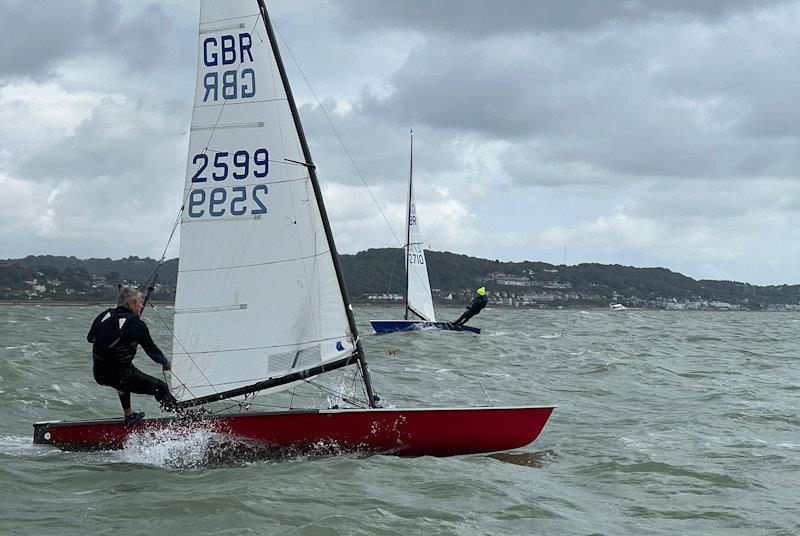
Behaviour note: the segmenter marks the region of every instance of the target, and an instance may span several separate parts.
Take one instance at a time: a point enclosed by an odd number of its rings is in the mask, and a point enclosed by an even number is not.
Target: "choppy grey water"
[[[132,445],[120,452],[70,453],[31,444],[32,421],[66,418],[77,419],[118,415],[116,393],[93,383],[85,331],[100,307],[4,307],[0,308],[0,534],[103,534],[121,531],[131,534],[534,534],[731,534],[800,534],[800,365],[797,340],[800,316],[787,313],[723,313],[636,311],[486,311],[472,322],[485,330],[481,337],[442,332],[368,336],[367,319],[399,316],[396,310],[360,308],[357,313],[376,386],[385,404],[400,406],[487,405],[487,394],[496,405],[553,404],[559,405],[536,443],[513,453],[440,459],[342,456],[315,460],[228,460],[221,464],[204,465],[203,441]],[[155,340],[169,350],[169,333],[149,314]],[[134,395],[135,405],[156,414],[154,401]],[[141,355],[136,364],[153,374],[158,369]],[[456,310],[444,311],[439,316],[457,316]]]

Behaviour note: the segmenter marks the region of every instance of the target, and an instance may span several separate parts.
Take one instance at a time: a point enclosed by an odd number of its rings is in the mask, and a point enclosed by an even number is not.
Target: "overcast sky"
[[[449,0],[426,1],[371,0],[267,2],[275,25],[297,62],[283,52],[322,184],[339,250],[345,252],[398,244],[320,108],[320,100],[398,237],[402,235],[408,172],[408,130],[414,128],[417,212],[430,248],[504,260],[538,260],[559,264],[566,263],[594,262],[667,267],[695,278],[732,279],[759,284],[800,283],[800,188],[800,2],[732,0],[607,1]],[[160,256],[181,203],[195,76],[199,2],[5,0],[0,9],[0,258],[42,254],[108,257]]]

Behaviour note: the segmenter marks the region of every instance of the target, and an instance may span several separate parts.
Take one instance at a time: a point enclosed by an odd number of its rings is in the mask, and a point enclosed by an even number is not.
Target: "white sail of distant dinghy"
[[[33,443],[53,445],[66,450],[99,450],[124,448],[130,438],[157,438],[160,433],[205,430],[229,439],[237,453],[252,443],[279,457],[308,452],[328,455],[349,452],[377,453],[407,456],[442,456],[506,450],[527,445],[538,436],[553,410],[553,406],[429,408],[378,408],[376,402],[326,214],[319,185],[264,0],[203,0],[201,5],[200,54],[181,230],[181,253],[176,304],[173,357],[174,390],[181,409],[202,406],[195,414],[143,419],[128,429],[122,419],[35,422]],[[245,404],[205,409],[207,404],[249,394],[274,392],[301,380],[352,364],[358,364],[367,400],[341,396],[348,408],[253,411]]]
[[[405,305],[404,320],[371,320],[370,323],[377,334],[389,333],[399,331],[412,331],[422,329],[434,329],[452,331],[462,331],[479,334],[481,329],[468,326],[457,325],[446,322],[440,322],[436,321],[427,265],[425,257],[423,239],[416,207],[413,183],[413,131],[410,143],[410,155],[409,182],[406,227],[406,243],[405,247],[406,257],[406,300]]]
[[[422,236],[417,213],[413,187],[413,135],[412,133],[411,162],[409,177],[409,191],[407,217],[406,270],[407,282],[407,293],[405,319],[409,320],[409,312],[426,321],[435,322],[435,312],[432,299],[429,277],[425,256]]]
[[[198,68],[184,194],[185,206],[180,225],[180,257],[175,309],[173,357],[174,395],[182,401],[252,385],[267,378],[310,369],[354,354],[355,343],[311,178],[313,170],[305,156],[281,76],[264,28],[258,4],[251,0],[203,1],[201,5]],[[260,391],[264,394],[291,386],[286,384]]]

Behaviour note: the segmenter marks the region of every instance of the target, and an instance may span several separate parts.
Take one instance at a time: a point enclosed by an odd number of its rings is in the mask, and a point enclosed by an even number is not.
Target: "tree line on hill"
[[[647,268],[589,263],[567,266],[533,261],[503,262],[447,252],[427,251],[426,255],[431,287],[440,291],[437,296],[486,286],[490,291],[521,295],[542,288],[564,287],[570,290],[562,295],[580,296],[575,302],[607,303],[612,300],[712,300],[745,305],[750,309],[759,309],[771,304],[800,304],[800,285],[756,286],[734,281],[696,280],[664,268]],[[42,255],[15,259],[0,260],[0,299],[12,299],[30,291],[32,280],[49,289],[39,298],[81,300],[113,297],[118,283],[125,282],[143,285],[156,267],[157,260],[132,256],[119,260]],[[396,248],[376,248],[349,255],[339,255],[350,298],[357,302],[376,294],[403,294],[405,290],[405,268],[403,251]],[[166,300],[173,299],[179,260],[171,258],[159,270],[160,290],[156,297]],[[514,277],[517,284],[508,284]]]

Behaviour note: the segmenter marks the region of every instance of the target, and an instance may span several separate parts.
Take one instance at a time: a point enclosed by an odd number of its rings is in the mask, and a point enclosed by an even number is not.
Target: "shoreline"
[[[514,310],[527,311],[532,310],[555,311],[574,311],[579,310],[608,311],[622,314],[626,311],[657,311],[680,312],[713,312],[732,313],[763,312],[795,312],[790,310],[738,310],[712,309],[652,309],[628,307],[624,310],[614,311],[607,307],[592,305],[585,305],[550,307],[542,307],[528,306],[514,307],[496,304],[489,304],[487,310]],[[19,306],[24,307],[43,306],[66,307],[102,307],[109,308],[117,305],[111,301],[38,301],[28,300],[22,301],[0,300],[0,307],[5,306],[12,307]],[[375,308],[392,309],[403,309],[403,304],[381,304],[353,302],[352,306],[359,307],[366,306]],[[150,300],[153,304],[164,307],[174,307],[174,301],[164,301]],[[464,304],[434,304],[438,307],[447,308],[462,308]]]

